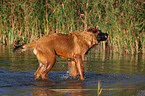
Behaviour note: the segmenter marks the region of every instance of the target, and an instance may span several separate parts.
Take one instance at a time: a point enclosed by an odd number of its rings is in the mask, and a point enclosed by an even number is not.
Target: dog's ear
[[[101,30],[97,29],[95,29],[94,33],[102,33]]]
[[[97,28],[89,26],[87,30],[88,32],[92,32],[95,33],[96,29]]]

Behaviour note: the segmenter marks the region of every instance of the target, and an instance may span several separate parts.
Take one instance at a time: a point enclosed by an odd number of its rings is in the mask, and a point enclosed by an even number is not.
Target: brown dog
[[[100,41],[104,41],[108,38],[108,34],[107,33],[103,33],[99,30],[98,30],[94,27],[88,27],[87,31],[81,32],[74,32],[67,34],[54,33],[52,34],[43,36],[43,37],[36,41],[32,42],[29,43],[22,46],[18,46],[17,44],[13,44],[13,51],[18,51],[16,50],[24,51],[27,49],[34,49],[34,54],[36,55],[39,62],[39,67],[35,73],[35,79],[40,79],[41,76],[42,80],[48,79],[47,78],[47,74],[53,66],[55,63],[56,59],[56,55],[57,55],[64,59],[69,60],[68,66],[69,68],[69,72],[71,75],[72,76],[76,76],[77,74],[77,69],[81,80],[84,80],[84,73],[82,61],[86,52],[95,45],[97,45]]]

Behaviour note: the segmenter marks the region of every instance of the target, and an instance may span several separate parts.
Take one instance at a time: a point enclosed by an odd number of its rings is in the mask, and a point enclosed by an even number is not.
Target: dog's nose
[[[107,34],[106,36],[105,34],[105,38],[108,38]]]
[[[105,34],[105,38],[107,39],[108,38],[108,34],[106,32]]]

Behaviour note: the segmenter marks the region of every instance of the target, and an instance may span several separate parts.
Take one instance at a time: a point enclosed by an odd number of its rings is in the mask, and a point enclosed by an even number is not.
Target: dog
[[[51,69],[55,63],[56,61],[56,55],[60,57],[69,61],[68,64],[70,76],[77,76],[77,70],[80,76],[80,80],[85,80],[84,75],[83,63],[82,62],[87,51],[94,46],[99,44],[100,41],[104,41],[107,40],[109,34],[101,32],[102,31],[95,28],[96,27],[91,27],[89,26],[87,30],[83,32],[72,32],[68,34],[55,33],[47,35],[45,35],[39,39],[35,41],[31,42],[27,44],[21,45],[19,43],[20,41],[17,42],[12,45],[11,46],[12,51],[16,52],[17,51],[25,51],[28,49],[34,49],[33,51],[37,58],[39,62],[39,66],[35,73],[34,74],[36,80],[40,79],[44,80],[48,79],[47,76],[47,74]]]

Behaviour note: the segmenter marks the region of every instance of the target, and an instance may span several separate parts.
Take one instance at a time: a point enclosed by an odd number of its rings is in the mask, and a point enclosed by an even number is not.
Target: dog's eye
[[[97,38],[101,38],[100,34],[99,36],[98,34]]]
[[[98,36],[100,37],[102,35],[99,31]]]

